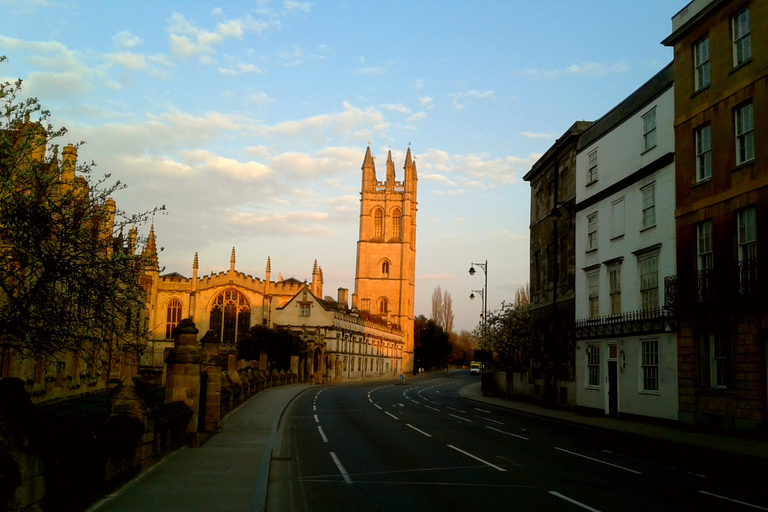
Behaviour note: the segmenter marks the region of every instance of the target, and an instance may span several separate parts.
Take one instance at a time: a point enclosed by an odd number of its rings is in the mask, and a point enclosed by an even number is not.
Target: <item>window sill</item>
[[[594,185],[599,180],[595,179],[585,184],[585,187],[588,187]]]
[[[755,162],[755,158],[753,156],[753,158],[744,162],[738,164],[733,168],[732,172],[734,172],[742,169],[743,168],[749,167],[753,166]]]
[[[660,391],[656,390],[642,390],[638,392],[640,393],[639,394],[647,395],[651,395],[660,396],[661,395]]]
[[[621,235],[617,235],[611,238],[610,240],[613,241],[621,239],[624,237],[624,234],[619,234]]]
[[[696,90],[692,93],[690,97],[692,98],[702,93],[710,88],[711,83],[708,83],[708,84]]]
[[[695,187],[699,186],[712,182],[712,178],[711,176],[704,179],[697,181],[692,184],[692,188]]]
[[[658,224],[653,224],[653,225],[639,229],[641,233],[652,229],[656,227],[657,225]]]
[[[595,252],[599,249],[596,247],[588,249],[587,250],[586,248],[585,253],[590,253]]]
[[[652,151],[657,148],[657,145],[655,145],[641,152],[641,156]]]
[[[592,386],[589,385],[585,386],[585,389],[590,390],[601,390],[601,387],[599,386]]]
[[[734,73],[743,68],[752,62],[752,57],[750,56],[749,58],[742,62],[734,66],[732,70],[729,73],[729,75]]]

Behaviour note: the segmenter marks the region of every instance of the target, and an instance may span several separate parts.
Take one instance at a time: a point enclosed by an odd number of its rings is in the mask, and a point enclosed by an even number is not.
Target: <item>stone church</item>
[[[238,338],[253,325],[280,326],[293,330],[308,342],[309,352],[301,361],[299,371],[314,375],[316,382],[389,376],[413,371],[413,347],[417,173],[415,162],[408,147],[405,160],[403,181],[396,181],[391,152],[387,156],[385,181],[377,181],[374,159],[368,146],[363,160],[359,234],[354,292],[351,306],[348,300],[348,290],[340,287],[336,299],[323,296],[323,270],[315,260],[309,282],[272,274],[271,261],[267,256],[264,279],[236,271],[236,252],[232,249],[229,271],[198,277],[198,255],[194,256],[191,278],[175,273],[159,275],[155,234],[152,228],[144,251],[153,263],[142,279],[148,294],[147,301],[148,349],[141,362],[141,366],[162,366],[165,349],[172,346],[171,334],[178,321],[190,317],[202,334],[213,329],[223,346],[234,346]]]

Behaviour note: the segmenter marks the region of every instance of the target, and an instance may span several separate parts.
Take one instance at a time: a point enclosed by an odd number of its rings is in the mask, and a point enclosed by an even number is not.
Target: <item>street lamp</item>
[[[482,292],[478,290],[477,292],[480,293],[483,298],[483,333],[484,337],[488,334],[486,333],[487,323],[487,306],[488,302],[487,287],[488,276],[487,275],[487,259],[484,263],[472,263],[468,273],[472,276],[476,273],[474,266],[476,265],[482,269],[484,273],[485,277],[484,287]],[[473,294],[471,294],[469,299],[473,299]],[[487,340],[483,340],[485,346],[486,341]]]

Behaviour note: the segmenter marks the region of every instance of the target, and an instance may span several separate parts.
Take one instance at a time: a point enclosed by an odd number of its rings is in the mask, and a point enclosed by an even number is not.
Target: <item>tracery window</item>
[[[388,302],[386,298],[381,298],[379,304],[379,313],[382,314],[386,314],[388,310]]]
[[[178,299],[172,299],[167,303],[166,310],[166,329],[165,338],[169,340],[172,336],[172,331],[181,320],[182,310],[182,302]]]
[[[232,346],[236,344],[239,337],[245,335],[250,327],[250,317],[251,309],[250,304],[246,296],[240,292],[234,289],[228,289],[219,294],[214,300],[210,312],[210,317],[209,328],[215,332],[223,345]]]
[[[392,234],[393,238],[397,239],[401,239],[401,213],[400,209],[396,208],[392,213]]]
[[[389,276],[389,272],[390,266],[389,261],[385,260],[384,260],[381,267],[382,275],[383,277],[387,277]]]
[[[377,207],[374,211],[374,238],[383,238],[383,210]]]

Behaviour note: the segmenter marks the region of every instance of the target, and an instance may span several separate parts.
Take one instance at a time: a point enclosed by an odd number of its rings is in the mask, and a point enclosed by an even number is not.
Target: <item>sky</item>
[[[405,153],[410,145],[418,170],[415,314],[430,317],[432,293],[437,286],[451,294],[456,330],[473,330],[480,320],[482,301],[469,295],[485,285],[482,269],[469,276],[471,263],[487,263],[488,309],[495,310],[529,280],[529,184],[521,179],[536,161],[576,120],[597,120],[672,60],[672,50],[659,44],[671,31],[671,18],[688,2],[669,0],[348,1],[206,1],[0,0],[0,53],[9,59],[0,66],[0,81],[23,79],[24,96],[35,97],[51,112],[53,125],[69,129],[59,145],[84,141],[78,160],[97,163],[96,175],[108,174],[128,186],[114,195],[118,207],[132,214],[165,204],[166,213],[152,218],[163,270],[191,277],[194,255],[198,252],[200,276],[229,269],[232,247],[236,248],[237,270],[262,279],[270,256],[273,274],[309,281],[315,259],[324,272],[324,295],[335,296],[339,286],[353,291],[363,157],[370,144],[380,181],[385,177],[387,151],[392,151],[398,180],[402,179]],[[138,227],[145,237],[150,225]]]

